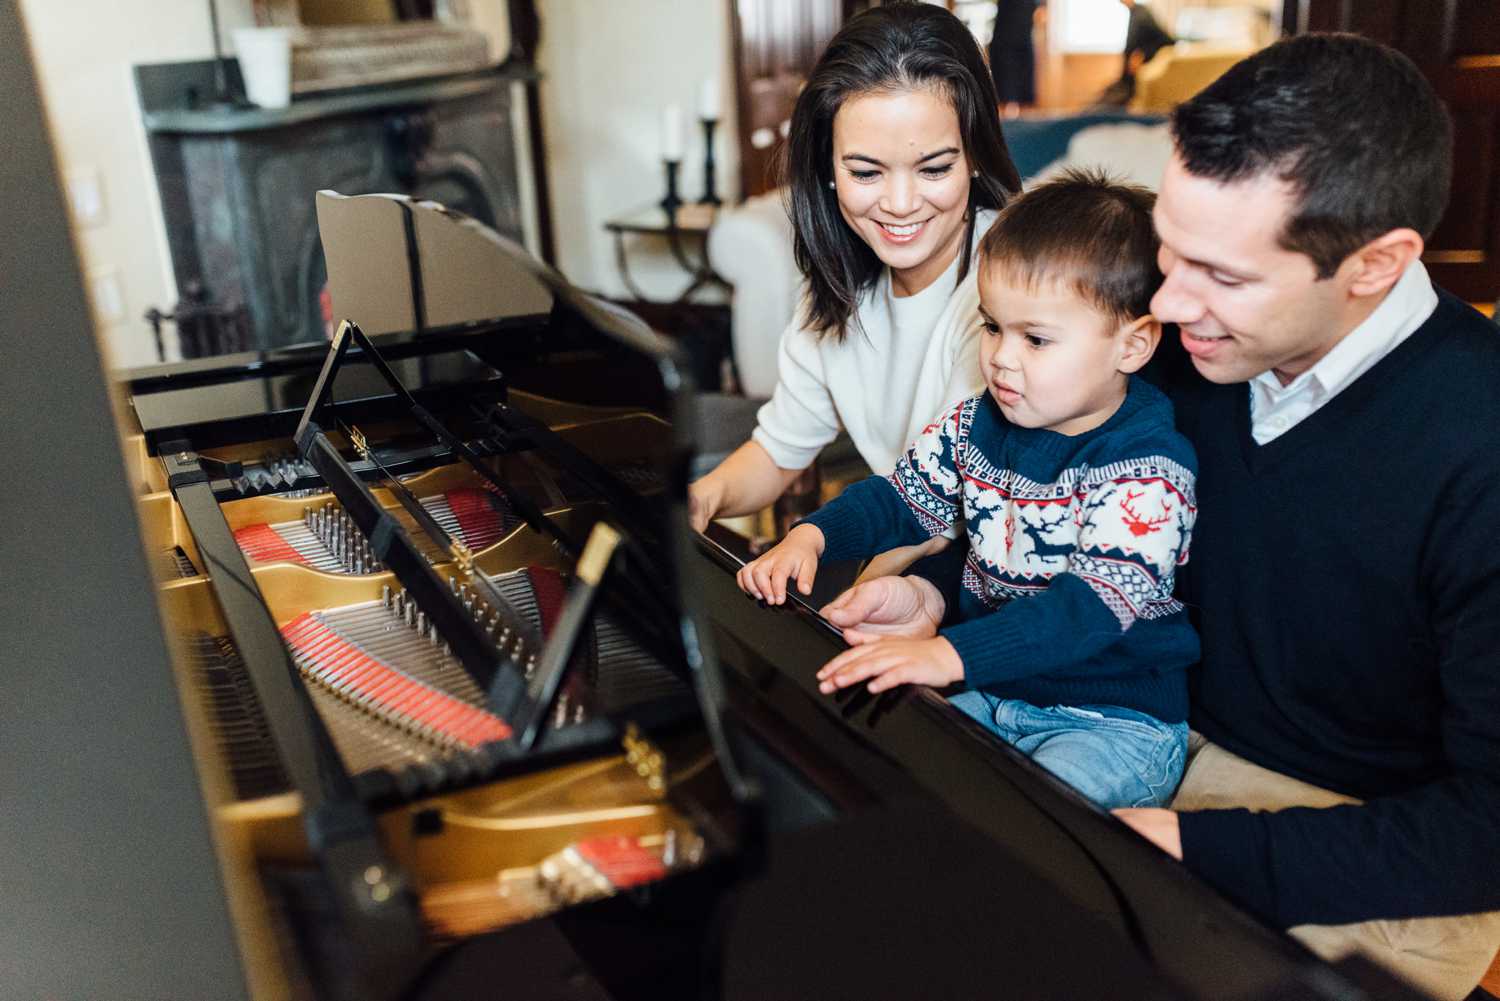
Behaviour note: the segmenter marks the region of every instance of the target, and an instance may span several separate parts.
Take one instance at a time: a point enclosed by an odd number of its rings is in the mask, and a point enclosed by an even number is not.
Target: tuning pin
[[[661,862],[665,868],[670,869],[676,865],[678,852],[678,836],[675,828],[669,828],[666,833],[663,845]]]

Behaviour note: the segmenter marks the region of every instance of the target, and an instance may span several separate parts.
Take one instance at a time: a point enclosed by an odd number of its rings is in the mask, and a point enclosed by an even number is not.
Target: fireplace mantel
[[[472,216],[546,256],[545,174],[530,117],[539,76],[530,65],[514,61],[498,68],[298,97],[286,109],[211,105],[213,66],[211,61],[136,67],[137,86],[179,298],[174,311],[182,357],[246,350],[263,350],[325,338],[330,319],[326,314],[326,274],[314,211],[314,192],[326,188],[349,194],[392,192],[433,199]],[[238,77],[238,65],[228,62],[231,90]]]

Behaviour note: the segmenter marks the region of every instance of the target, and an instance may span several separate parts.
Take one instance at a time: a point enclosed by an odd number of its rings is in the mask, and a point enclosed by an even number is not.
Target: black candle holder
[[[704,194],[700,200],[700,204],[720,205],[721,201],[716,192],[714,145],[714,135],[718,120],[710,118],[699,119],[704,129],[705,141],[704,184]]]
[[[666,193],[659,203],[670,219],[675,221],[675,212],[682,203],[677,190],[677,179],[680,161],[667,159],[664,161],[666,180]]]

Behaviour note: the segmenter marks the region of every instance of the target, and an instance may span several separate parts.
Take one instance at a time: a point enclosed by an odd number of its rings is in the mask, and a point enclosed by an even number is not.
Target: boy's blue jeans
[[[1003,699],[972,689],[950,698],[951,703],[1103,808],[1167,807],[1182,777],[1186,759],[1188,729],[1187,722],[1168,724],[1135,710],[1105,705],[1039,707],[1023,701]]]

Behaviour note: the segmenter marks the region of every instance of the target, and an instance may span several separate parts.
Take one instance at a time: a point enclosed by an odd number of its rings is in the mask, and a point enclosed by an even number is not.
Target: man
[[[1191,690],[1195,750],[1172,810],[1120,810],[1120,817],[1234,900],[1329,959],[1360,950],[1439,997],[1462,998],[1474,988],[1500,945],[1500,900],[1500,424],[1500,330],[1432,283],[1418,258],[1446,203],[1451,166],[1451,133],[1445,111],[1413,65],[1395,52],[1354,36],[1309,35],[1279,43],[1239,64],[1173,115],[1174,152],[1155,209],[1164,281],[1151,306],[1158,320],[1178,324],[1190,366],[1173,380],[1180,429],[1193,441],[1200,463],[1194,554],[1178,582],[1203,639],[1203,657]],[[825,612],[836,623],[873,632],[927,632],[945,606],[926,581],[884,578],[845,594]]]

